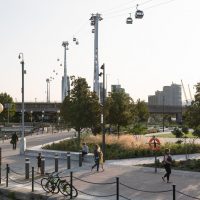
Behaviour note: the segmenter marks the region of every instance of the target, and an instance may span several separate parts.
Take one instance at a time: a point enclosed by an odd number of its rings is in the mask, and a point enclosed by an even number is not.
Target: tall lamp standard
[[[165,96],[163,96],[163,112],[162,110],[163,114],[163,133],[164,131],[164,108],[165,100]]]
[[[105,111],[104,106],[105,108],[105,64],[104,64],[101,66],[102,72],[100,72],[99,76],[103,75],[103,86],[102,101],[102,113],[101,117],[102,131],[102,151],[104,156],[103,157],[103,161],[105,161],[105,152],[106,154],[105,147],[105,124],[104,119]]]
[[[20,64],[21,62],[22,70],[22,90],[21,88],[22,96],[22,132],[20,142],[20,154],[24,154],[24,152],[26,148],[26,140],[24,136],[24,75],[26,72],[24,69],[24,62],[23,53],[20,53],[18,57],[21,61]]]

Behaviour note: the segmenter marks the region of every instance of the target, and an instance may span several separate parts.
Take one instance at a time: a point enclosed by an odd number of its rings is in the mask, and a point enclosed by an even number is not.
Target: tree
[[[140,99],[138,99],[135,105],[135,110],[137,118],[137,121],[138,123],[147,122],[147,121],[149,117],[149,113],[147,104],[143,101],[140,101]]]
[[[123,91],[118,91],[114,92],[111,92],[106,100],[106,110],[107,108],[106,115],[106,122],[112,125],[118,126],[117,127],[118,136],[119,136],[119,132],[120,126],[124,126],[128,125],[131,121],[131,116],[132,118],[131,112],[132,100],[128,94],[127,94]]]
[[[11,96],[6,93],[0,93],[0,103],[4,106],[4,110],[3,111],[0,115],[0,121],[4,121],[4,122],[8,121],[8,118],[11,118],[15,113],[15,105]]]
[[[187,125],[191,128],[196,129],[200,124],[200,83],[197,83],[196,88],[195,100],[193,101],[192,101],[191,105],[186,107],[186,112],[184,114],[184,120]]]
[[[84,128],[97,126],[98,123],[100,123],[100,106],[98,100],[98,98],[95,93],[91,92],[90,92],[86,79],[79,77],[76,80],[73,76],[72,80],[72,84],[71,84],[73,88],[70,92],[70,95],[66,97],[65,98],[62,104],[61,109],[61,114],[66,123],[71,127],[73,127],[78,133],[78,149],[80,146],[80,134],[82,129]]]

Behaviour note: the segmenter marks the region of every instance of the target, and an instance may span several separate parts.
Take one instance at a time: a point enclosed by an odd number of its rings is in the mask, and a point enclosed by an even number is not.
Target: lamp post
[[[20,154],[24,154],[24,152],[26,148],[26,140],[24,136],[24,75],[26,72],[24,69],[24,62],[23,53],[20,53],[18,57],[20,60],[21,58],[21,63],[20,61],[22,68],[22,90],[21,88],[22,96],[22,130],[20,142]]]
[[[44,131],[44,123],[43,125],[44,119],[44,109],[42,112],[42,135]]]
[[[162,113],[163,117],[163,133],[164,131],[164,106],[165,100],[165,96],[163,96],[163,115]]]
[[[60,116],[59,117],[60,113],[60,110],[57,110],[57,121],[58,125],[57,123],[58,128],[58,132],[59,132],[59,128]]]
[[[105,104],[104,106],[105,102],[105,65],[104,63],[101,67],[102,71],[99,75],[99,76],[103,75],[103,85],[102,100],[102,112],[101,116],[102,132],[102,151],[104,156],[103,157],[103,161],[105,161],[105,152],[106,154],[105,147],[105,124],[104,120],[105,110],[104,111]]]

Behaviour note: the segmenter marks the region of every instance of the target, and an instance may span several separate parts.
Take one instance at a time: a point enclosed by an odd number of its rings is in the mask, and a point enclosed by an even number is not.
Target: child
[[[42,156],[41,158],[41,153],[38,153],[37,160],[37,173],[41,173],[41,160]]]

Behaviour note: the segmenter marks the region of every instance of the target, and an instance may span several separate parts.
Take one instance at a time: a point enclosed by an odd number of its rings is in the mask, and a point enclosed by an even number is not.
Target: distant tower
[[[101,22],[102,18],[98,12],[96,15],[92,14],[91,19],[90,17],[91,24],[94,28],[92,29],[92,33],[94,33],[94,74],[93,87],[93,91],[96,92],[97,96],[100,97],[99,79],[99,67],[98,50],[98,24],[100,20]]]
[[[50,101],[50,79],[48,78],[46,79],[47,87],[47,103],[51,102]]]
[[[62,44],[62,45],[64,48],[64,75],[62,77],[62,102],[68,94],[69,88],[69,83],[67,75],[67,69],[66,56],[66,52],[68,49],[69,44],[68,41],[64,41]]]

